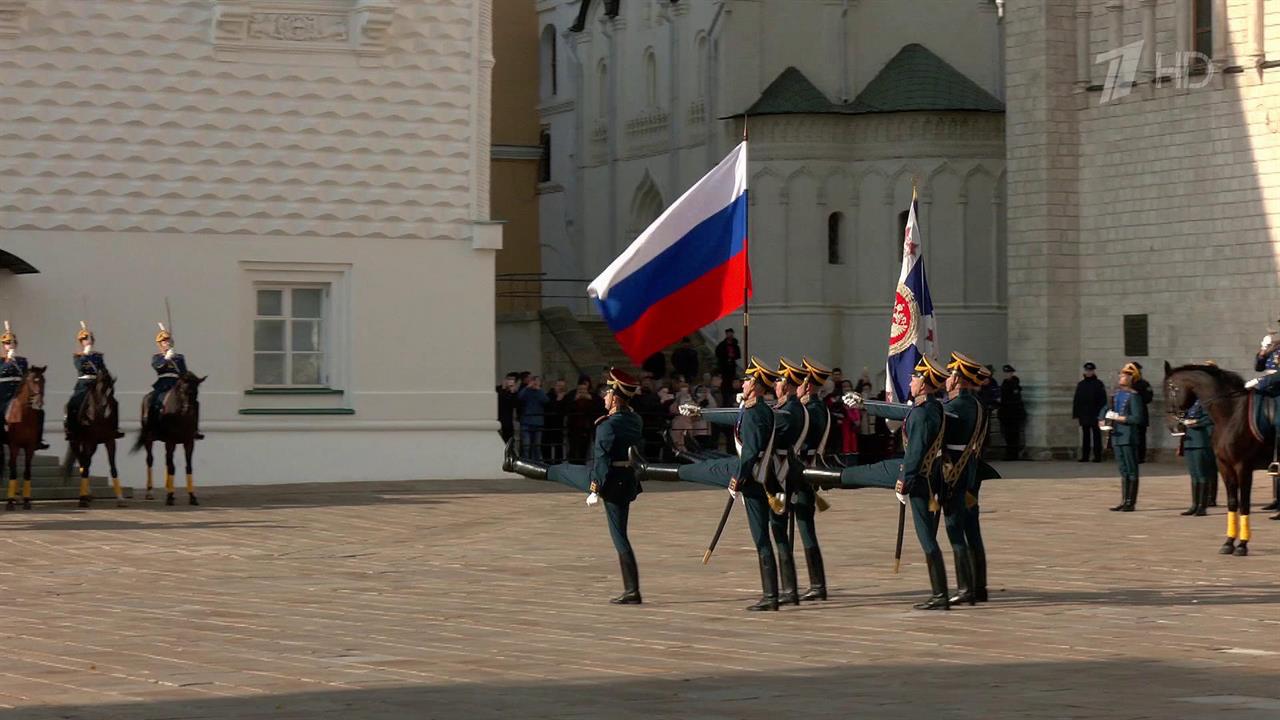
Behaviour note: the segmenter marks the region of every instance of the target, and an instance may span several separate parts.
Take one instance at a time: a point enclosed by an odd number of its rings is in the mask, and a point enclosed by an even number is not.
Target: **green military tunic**
[[[1140,436],[1147,421],[1146,407],[1140,394],[1134,391],[1121,389],[1116,392],[1110,404],[1100,411],[1098,420],[1105,420],[1107,411],[1111,410],[1124,417],[1124,421],[1112,421],[1111,443],[1115,451],[1121,477],[1131,481],[1138,481],[1139,475],[1137,451],[1140,443]]]
[[[1187,412],[1184,418],[1185,432],[1183,439],[1184,458],[1190,475],[1195,486],[1203,490],[1216,486],[1218,479],[1216,458],[1212,445],[1213,420],[1197,400]]]
[[[591,458],[587,465],[558,464],[548,468],[547,478],[583,492],[595,492],[604,500],[610,533],[615,547],[620,554],[633,552],[627,534],[630,503],[643,491],[628,460],[630,448],[640,445],[642,434],[642,420],[636,412],[625,410],[602,418],[596,426]]]

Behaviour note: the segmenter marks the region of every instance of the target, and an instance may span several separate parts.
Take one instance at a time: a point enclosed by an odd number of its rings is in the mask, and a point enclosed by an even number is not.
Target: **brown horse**
[[[176,472],[174,457],[176,446],[182,445],[185,453],[186,487],[189,504],[195,506],[200,505],[194,490],[192,460],[197,433],[198,405],[198,387],[206,379],[187,372],[180,376],[175,384],[163,397],[161,411],[157,417],[149,417],[148,399],[144,398],[142,405],[142,415],[146,420],[130,453],[146,448],[147,479],[145,499],[153,499],[153,462],[152,443],[163,442],[165,446],[166,473],[165,478],[166,506],[175,506],[174,480]]]
[[[1213,365],[1195,364],[1173,368],[1165,362],[1165,399],[1171,430],[1197,399],[1213,421],[1212,446],[1226,490],[1228,502],[1228,519],[1227,538],[1220,550],[1221,554],[1247,555],[1251,533],[1249,520],[1253,470],[1266,465],[1271,449],[1270,438],[1262,436],[1252,417],[1255,402],[1270,402],[1270,398],[1257,397],[1253,391],[1246,390],[1241,376]],[[1280,417],[1272,420],[1273,429]]]
[[[31,367],[24,375],[21,386],[11,401],[4,416],[6,442],[9,453],[9,477],[6,511],[13,511],[17,508],[18,490],[17,455],[19,450],[24,451],[24,468],[21,491],[22,509],[31,509],[32,490],[31,473],[32,458],[39,444],[44,417],[45,375],[46,367]],[[4,459],[0,457],[0,470]]]
[[[109,373],[103,372],[89,386],[76,423],[71,423],[67,451],[63,461],[64,477],[69,477],[72,459],[77,462],[80,470],[79,508],[90,508],[92,497],[90,485],[90,465],[98,445],[106,446],[113,490],[118,506],[125,505],[115,460],[118,429],[118,407],[114,394],[114,379]]]

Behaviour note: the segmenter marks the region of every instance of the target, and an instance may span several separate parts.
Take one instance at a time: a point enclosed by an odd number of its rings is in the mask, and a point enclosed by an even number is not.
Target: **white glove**
[[[1252,389],[1256,388],[1259,384],[1259,378],[1255,378],[1246,382],[1244,387],[1247,389]]]
[[[738,498],[739,492],[729,487],[728,491],[732,499],[736,500]]]
[[[16,353],[15,349],[11,348],[6,352],[6,358],[11,360],[15,357]]]
[[[1121,416],[1117,413],[1113,411],[1109,410],[1105,413],[1105,418],[1112,421],[1116,420]]]
[[[88,344],[83,346],[82,353],[86,355],[92,353],[92,344]]]
[[[678,409],[680,415],[688,417],[696,417],[701,415],[701,407],[695,404],[690,403],[686,403],[679,406]]]
[[[739,406],[743,404],[744,395],[740,392],[735,395],[735,404]]]
[[[1269,334],[1262,338],[1260,345],[1260,350],[1265,350],[1270,347],[1273,341],[1273,336]]]
[[[863,403],[863,398],[858,393],[852,392],[844,394],[841,399],[846,406],[850,408],[855,408],[860,407]]]
[[[908,496],[904,494],[895,491],[895,494],[899,502],[905,505],[908,503]]]
[[[174,355],[174,350],[171,348],[164,353],[165,360],[171,360]]]
[[[586,505],[589,507],[593,507],[599,504],[599,497],[597,493],[590,493],[586,499]]]

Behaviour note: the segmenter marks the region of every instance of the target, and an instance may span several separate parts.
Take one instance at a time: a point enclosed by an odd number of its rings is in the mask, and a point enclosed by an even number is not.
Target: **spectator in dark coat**
[[[644,452],[647,458],[659,458],[661,445],[661,433],[666,424],[667,416],[663,410],[663,400],[655,389],[654,380],[648,376],[641,380],[641,391],[632,401],[632,409],[641,416],[643,427],[642,434]]]
[[[541,388],[541,377],[531,375],[527,386],[521,390],[518,397],[521,425],[521,450],[527,459],[542,461],[542,432],[545,425],[545,412],[550,399]]]
[[[564,461],[564,432],[567,412],[571,409],[568,404],[569,399],[565,381],[561,379],[555,382],[553,388],[548,394],[549,401],[546,407],[543,435],[543,444],[546,449],[546,461],[553,463],[559,463]]]
[[[1087,361],[1083,366],[1083,379],[1078,382],[1073,399],[1072,418],[1076,420],[1081,427],[1082,441],[1081,453],[1078,462],[1100,462],[1103,449],[1101,433],[1098,423],[1098,415],[1108,404],[1106,385],[1096,375],[1096,365]]]
[[[508,441],[514,436],[515,428],[515,419],[519,374],[514,372],[508,374],[504,379],[503,384],[496,387],[498,406],[498,418],[500,425],[500,435],[504,443]]]
[[[734,330],[727,328],[724,332],[725,337],[717,346],[715,352],[718,372],[726,379],[735,378],[739,376],[738,364],[742,359],[741,349],[735,336]],[[732,404],[733,398],[729,397],[725,402],[726,406]]]
[[[581,463],[587,461],[596,420],[605,413],[604,402],[593,394],[589,378],[584,378],[579,381],[571,401],[571,409],[567,414],[566,421],[569,443],[569,462]]]
[[[684,337],[677,348],[672,353],[671,362],[674,372],[682,376],[684,380],[692,385],[698,383],[699,377],[699,358],[697,350],[693,348],[688,337]]]
[[[647,373],[655,379],[660,379],[666,377],[667,367],[667,363],[665,355],[662,351],[658,351],[645,360],[642,366],[642,370]]]
[[[1135,381],[1133,387],[1134,391],[1140,395],[1145,406],[1150,407],[1154,397],[1152,386],[1141,374]],[[1138,460],[1139,464],[1145,463],[1147,454],[1147,438],[1150,414],[1147,414],[1148,422],[1140,426],[1138,438]],[[1143,369],[1140,363],[1134,362],[1132,363],[1141,373]]]
[[[1023,445],[1022,431],[1026,418],[1026,412],[1022,397],[1022,389],[1014,368],[1007,364],[1002,367],[1005,376],[1000,388],[1000,402],[998,413],[1001,429],[1005,442],[1005,460],[1020,460]]]

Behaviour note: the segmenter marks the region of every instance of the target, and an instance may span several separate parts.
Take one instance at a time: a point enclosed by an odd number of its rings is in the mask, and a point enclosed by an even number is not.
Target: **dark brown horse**
[[[176,446],[182,445],[185,455],[186,485],[189,505],[200,505],[194,490],[192,460],[197,431],[198,407],[198,387],[206,379],[187,372],[180,376],[175,384],[163,397],[159,416],[149,417],[150,411],[148,399],[144,398],[142,406],[142,415],[146,419],[131,452],[146,448],[147,479],[145,499],[153,499],[153,457],[152,446],[153,442],[163,442],[165,446],[166,473],[165,477],[166,505],[171,506],[175,504],[174,480],[176,472],[174,457]]]
[[[1241,376],[1213,365],[1195,364],[1173,368],[1165,362],[1165,399],[1171,430],[1197,399],[1214,423],[1211,443],[1226,490],[1228,503],[1228,519],[1227,538],[1219,551],[1223,554],[1247,555],[1251,533],[1249,519],[1253,469],[1266,466],[1271,451],[1271,438],[1263,437],[1252,417],[1255,402],[1270,402],[1269,398],[1257,397],[1253,391],[1246,390]]]
[[[77,462],[80,472],[79,507],[88,508],[93,500],[90,485],[90,465],[98,445],[106,446],[113,490],[118,506],[124,506],[124,500],[115,460],[118,428],[118,407],[114,394],[114,378],[108,373],[103,372],[89,385],[77,422],[71,423],[68,446],[63,465],[65,477],[69,477],[72,459]]]
[[[21,386],[11,401],[4,415],[6,445],[9,452],[8,494],[5,509],[10,512],[16,509],[19,495],[17,467],[17,456],[20,449],[24,454],[24,468],[21,491],[22,509],[31,509],[32,490],[31,473],[32,458],[39,444],[44,416],[45,378],[46,367],[30,367],[23,377]],[[0,455],[0,467],[4,458]]]

